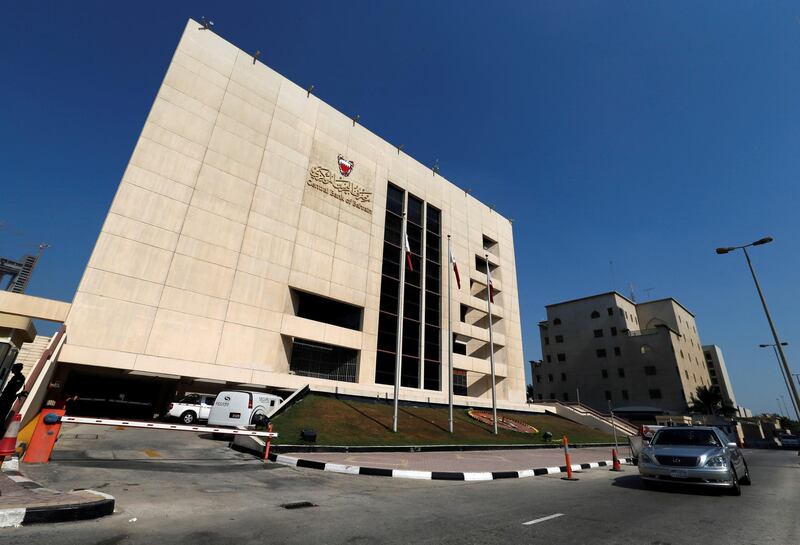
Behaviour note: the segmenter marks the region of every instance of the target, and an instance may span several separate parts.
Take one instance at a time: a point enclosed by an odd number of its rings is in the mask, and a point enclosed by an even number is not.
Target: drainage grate
[[[303,508],[314,507],[317,505],[307,501],[301,501],[299,502],[294,502],[280,505],[285,509],[298,509]]]

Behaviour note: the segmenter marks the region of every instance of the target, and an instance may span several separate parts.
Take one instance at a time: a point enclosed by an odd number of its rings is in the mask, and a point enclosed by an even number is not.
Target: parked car
[[[800,436],[792,435],[780,435],[779,439],[783,447],[795,448],[800,447]]]
[[[638,469],[646,487],[658,482],[672,482],[726,488],[734,495],[741,495],[740,484],[751,485],[750,473],[745,458],[735,442],[731,442],[725,433],[714,427],[691,426],[693,427],[671,427],[658,430],[649,444],[643,447],[640,453]]]
[[[253,424],[258,420],[262,420],[278,406],[283,402],[283,398],[275,395],[256,391],[230,390],[220,392],[217,396],[209,415],[208,422],[209,426],[232,427],[247,426]]]
[[[212,406],[213,406],[216,396],[212,394],[192,393],[188,393],[179,400],[170,404],[168,407],[167,417],[178,418],[182,424],[190,425],[199,420],[208,420]]]

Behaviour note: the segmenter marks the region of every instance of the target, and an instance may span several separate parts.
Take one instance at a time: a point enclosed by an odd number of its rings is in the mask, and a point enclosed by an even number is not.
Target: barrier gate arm
[[[68,423],[127,427],[143,429],[154,429],[201,433],[217,433],[221,434],[271,438],[278,437],[278,433],[273,432],[204,426],[195,426],[138,421],[65,416],[63,410],[51,409],[45,409],[40,415],[30,444],[23,458],[26,463],[47,463],[57,440],[62,424]]]
[[[157,423],[141,421],[134,421],[80,417],[61,416],[58,422],[65,423],[69,423],[99,425],[118,426],[138,428],[194,432],[219,433],[221,434],[266,437],[277,437],[278,433],[266,431],[246,430],[231,428],[225,428],[202,426],[195,426]]]

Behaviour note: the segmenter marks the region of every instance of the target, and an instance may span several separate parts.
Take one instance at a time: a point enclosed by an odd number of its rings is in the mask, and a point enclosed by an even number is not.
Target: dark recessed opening
[[[295,509],[312,507],[316,507],[317,505],[307,501],[302,501],[298,502],[293,502],[280,505],[285,509]]]
[[[292,295],[295,302],[296,316],[354,330],[361,330],[362,324],[362,309],[357,306],[293,289]]]

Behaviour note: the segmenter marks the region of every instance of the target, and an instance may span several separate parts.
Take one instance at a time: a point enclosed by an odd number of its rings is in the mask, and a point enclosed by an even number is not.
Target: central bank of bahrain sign
[[[372,193],[367,191],[359,185],[347,179],[356,167],[353,161],[347,160],[339,154],[337,163],[338,173],[331,169],[320,166],[314,166],[310,169],[307,181],[307,185],[364,212],[371,214]]]

